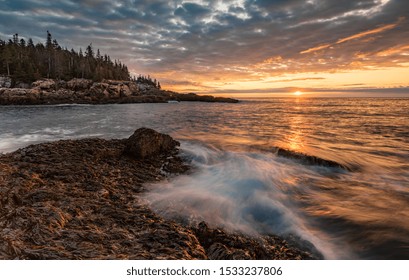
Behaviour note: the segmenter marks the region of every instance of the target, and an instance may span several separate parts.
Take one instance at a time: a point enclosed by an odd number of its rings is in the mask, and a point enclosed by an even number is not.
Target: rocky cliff
[[[95,82],[85,79],[73,79],[69,81],[46,79],[39,80],[32,83],[31,87],[24,86],[12,88],[10,79],[6,77],[0,77],[0,105],[27,105],[50,104],[68,104],[72,103],[87,104],[131,103],[154,103],[167,102],[171,100],[180,101],[228,102],[232,103],[239,102],[235,99],[209,96],[200,96],[193,93],[187,94],[182,94],[170,91],[161,90],[148,84],[142,84],[131,81],[126,81],[104,80],[101,82]]]

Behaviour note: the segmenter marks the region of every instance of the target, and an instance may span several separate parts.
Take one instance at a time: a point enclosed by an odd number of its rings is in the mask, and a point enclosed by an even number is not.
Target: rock
[[[94,97],[103,98],[108,98],[109,96],[109,94],[107,90],[109,86],[109,84],[105,83],[101,82],[103,83],[93,83],[93,84],[89,90],[88,92],[90,96]]]
[[[216,97],[208,95],[198,95],[194,93],[180,94],[176,93],[172,93],[173,96],[179,101],[192,101],[209,102],[213,102],[232,103],[238,103],[239,101],[235,99],[223,97]]]
[[[67,140],[30,146],[10,154],[0,154],[0,259],[128,259],[206,259],[206,254],[191,230],[173,222],[165,220],[153,212],[142,202],[141,193],[144,189],[143,184],[154,182],[159,178],[165,178],[160,173],[163,160],[134,161],[130,158],[121,156],[126,140],[80,139],[82,140]]]
[[[153,89],[155,88],[151,85],[142,83],[141,84],[137,84],[138,88],[138,91],[143,91],[141,92],[148,91]]]
[[[29,89],[30,87],[31,86],[27,83],[21,82],[16,82],[15,86],[13,87],[18,88]]]
[[[192,228],[198,240],[205,250],[208,258],[213,260],[218,259],[243,260],[250,259],[279,259],[283,260],[288,259],[322,259],[322,256],[318,254],[314,254],[309,250],[303,248],[301,249],[295,245],[289,245],[285,240],[278,236],[268,235],[259,236],[256,238],[241,234],[241,233],[228,232],[225,230],[218,228],[212,228],[207,225],[206,222],[202,221],[196,226]]]
[[[133,135],[128,138],[125,149],[124,150],[124,154],[135,158],[142,159],[155,156],[160,154],[163,155],[169,154],[174,151],[177,146],[180,146],[180,143],[168,135],[157,132],[155,130],[147,128],[141,128],[136,130]]]
[[[74,140],[63,140],[32,145],[9,154],[0,154],[0,259],[55,259],[142,259],[146,260],[157,259],[262,259],[315,259],[313,255],[290,246],[286,241],[276,236],[250,236],[210,227],[204,222],[191,226],[161,217],[144,202],[145,185],[165,178],[162,172],[164,164],[169,157],[160,157],[137,160],[123,156],[123,151],[130,141],[126,139],[108,140],[93,138]],[[135,131],[141,133],[137,139],[148,136],[151,142],[157,134],[167,139],[171,137],[149,129],[145,128]],[[180,164],[184,161],[175,154],[169,164]]]
[[[129,87],[127,86],[129,85],[124,84],[122,86],[121,84],[120,93],[120,97],[128,97],[132,95],[132,93]]]
[[[55,92],[55,98],[56,96],[59,100],[60,99],[68,100],[73,97],[73,91],[62,88],[60,89],[59,90]]]
[[[4,76],[0,76],[0,88],[10,88],[12,84],[12,79],[10,77]]]
[[[134,82],[130,82],[128,86],[130,90],[132,95],[139,95],[139,92],[137,84]]]
[[[43,80],[38,80],[32,83],[32,87],[35,88],[37,87],[38,88],[46,90],[53,89],[55,89],[56,85],[56,82],[54,80],[50,79],[41,79]]]
[[[67,82],[64,80],[58,80],[56,83],[57,90],[58,89],[63,88],[67,88]]]
[[[301,163],[309,165],[315,165],[329,167],[338,168],[343,169],[347,171],[358,171],[360,167],[356,166],[343,164],[330,160],[310,155],[308,155],[303,153],[290,150],[279,147],[274,147],[273,149],[273,153],[274,153],[278,156],[288,158],[299,161]]]
[[[215,243],[210,246],[208,250],[207,255],[210,260],[251,260],[252,258],[249,254],[249,253],[244,250],[238,249],[234,250],[230,250],[228,247],[223,244],[219,243]]]
[[[85,90],[91,87],[93,83],[93,81],[92,80],[75,78],[67,82],[67,88],[75,91],[78,90]]]
[[[120,80],[114,80],[104,79],[103,78],[102,83],[105,83],[111,85],[121,85],[125,82]]]
[[[114,98],[118,98],[120,97],[120,93],[121,87],[120,85],[110,84],[107,90],[109,94],[109,97]]]
[[[91,80],[75,78],[67,82],[62,80],[43,79],[33,82],[30,89],[27,84],[17,82],[15,87],[11,88],[12,82],[11,78],[0,75],[0,105],[25,105],[73,103],[107,104],[114,103],[163,103],[170,100],[187,101],[226,102],[239,102],[235,99],[207,96],[200,96],[193,93],[187,94],[181,94],[169,91],[161,90],[149,84],[137,83],[133,81],[105,80],[99,83]],[[26,91],[19,91],[23,89]],[[8,91],[9,89],[14,91]]]

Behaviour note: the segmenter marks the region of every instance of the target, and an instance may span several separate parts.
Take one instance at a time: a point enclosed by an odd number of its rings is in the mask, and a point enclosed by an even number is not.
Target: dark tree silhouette
[[[102,79],[125,80],[130,80],[130,75],[127,66],[119,61],[112,62],[108,55],[102,55],[98,49],[96,56],[91,43],[86,49],[84,55],[81,48],[78,53],[74,49],[68,50],[60,46],[55,38],[54,39],[48,30],[44,45],[38,42],[35,46],[31,37],[27,40],[20,38],[16,32],[11,39],[7,41],[0,40],[0,75],[6,75],[11,77],[14,83],[19,82],[24,82],[29,83],[41,78],[46,78],[69,80],[73,78],[85,78],[100,82]]]

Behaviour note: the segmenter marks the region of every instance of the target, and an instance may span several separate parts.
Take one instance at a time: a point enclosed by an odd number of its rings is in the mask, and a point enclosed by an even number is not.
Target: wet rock
[[[357,171],[359,167],[355,166],[352,166],[343,164],[330,160],[298,152],[289,150],[282,148],[278,147],[274,147],[273,151],[277,156],[284,157],[296,160],[302,163],[309,165],[316,165],[343,169],[347,171]]]
[[[323,257],[319,255],[315,255],[309,251],[300,249],[295,246],[289,244],[281,237],[271,235],[252,237],[237,233],[229,233],[222,229],[209,227],[205,222],[201,222],[192,229],[195,233],[199,241],[204,248],[209,259],[219,260],[220,259],[238,260],[257,259],[279,259],[283,260],[290,259],[318,259]]]
[[[155,130],[147,128],[141,128],[136,130],[132,136],[128,138],[125,149],[124,150],[124,154],[139,159],[143,159],[161,154],[166,155],[170,154],[175,151],[176,147],[180,146],[180,143],[168,135],[157,132]]]
[[[208,258],[212,260],[250,260],[253,258],[244,250],[239,249],[235,250],[231,250],[226,246],[224,244],[218,243],[213,243],[208,249],[207,254]]]
[[[235,99],[222,97],[216,97],[208,95],[198,95],[194,93],[181,94],[179,93],[173,93],[175,99],[179,101],[192,101],[209,102],[213,102],[232,103],[238,103],[239,101]]]

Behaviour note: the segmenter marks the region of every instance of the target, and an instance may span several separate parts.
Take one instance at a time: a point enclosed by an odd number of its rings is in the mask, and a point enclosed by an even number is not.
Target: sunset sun
[[[301,91],[297,91],[293,93],[295,96],[299,96],[303,94],[302,93]]]

